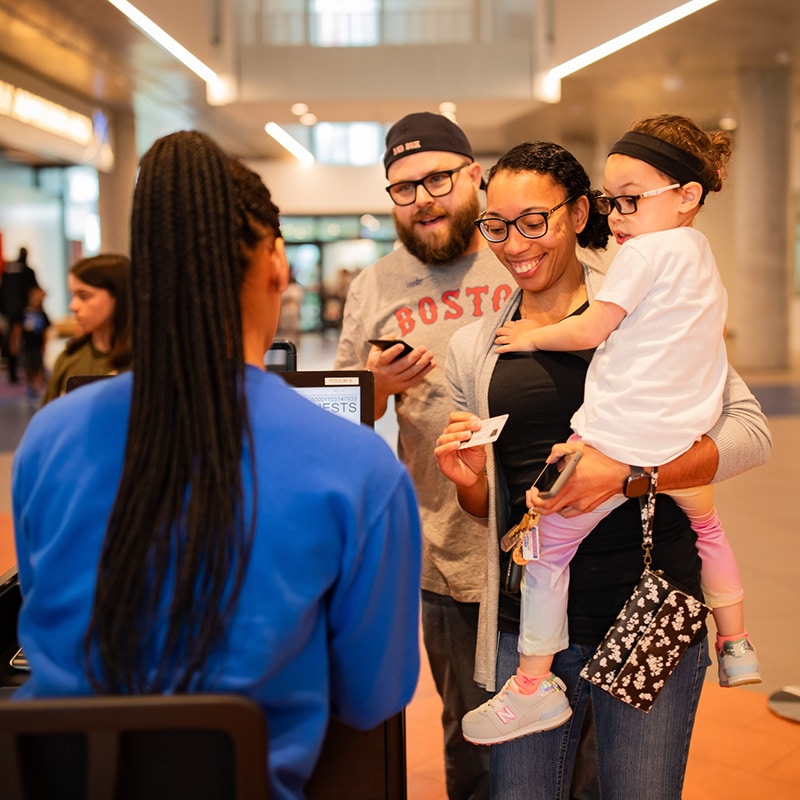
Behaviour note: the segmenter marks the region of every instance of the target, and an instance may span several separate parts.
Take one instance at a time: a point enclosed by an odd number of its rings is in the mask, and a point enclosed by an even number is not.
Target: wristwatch
[[[637,498],[646,495],[650,488],[651,478],[650,474],[646,472],[643,467],[635,466],[630,466],[630,475],[626,480],[623,487],[623,493],[626,498]]]

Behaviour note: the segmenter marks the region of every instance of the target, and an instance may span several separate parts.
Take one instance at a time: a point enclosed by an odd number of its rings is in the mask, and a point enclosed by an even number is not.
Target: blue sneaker
[[[514,677],[510,678],[498,694],[479,707],[467,713],[462,720],[462,733],[467,741],[481,745],[489,745],[503,742],[537,732],[553,729],[566,722],[572,714],[565,692],[565,685],[557,676],[552,676],[542,681],[535,694],[523,695],[516,691]]]
[[[757,655],[754,647],[748,638],[745,637],[739,640],[725,642],[718,651],[718,670],[720,687],[732,687],[749,684],[756,684],[762,682]]]

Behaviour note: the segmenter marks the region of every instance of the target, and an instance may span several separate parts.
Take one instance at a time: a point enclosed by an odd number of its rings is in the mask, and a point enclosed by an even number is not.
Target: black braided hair
[[[158,139],[142,159],[134,196],[131,230],[133,341],[133,390],[124,466],[99,565],[93,613],[85,644],[90,675],[96,690],[114,693],[184,692],[203,686],[209,655],[223,636],[236,603],[251,546],[256,508],[243,508],[242,453],[246,443],[254,471],[252,441],[244,384],[244,363],[239,295],[248,249],[261,238],[279,235],[278,211],[260,177],[226,155],[206,134],[183,131]]]
[[[516,174],[530,172],[550,176],[555,182],[564,187],[569,197],[574,199],[585,195],[589,201],[589,213],[586,225],[576,238],[582,247],[593,249],[605,249],[610,233],[606,217],[598,213],[596,201],[596,193],[591,190],[590,181],[586,171],[574,156],[560,145],[551,142],[537,141],[519,144],[506,152],[488,172],[486,178],[487,188],[497,173],[508,172]]]

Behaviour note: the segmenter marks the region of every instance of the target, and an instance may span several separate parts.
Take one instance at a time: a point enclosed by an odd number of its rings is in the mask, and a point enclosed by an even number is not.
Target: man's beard
[[[471,199],[446,217],[450,226],[444,238],[437,236],[435,240],[418,237],[414,220],[410,222],[400,222],[395,216],[395,224],[398,237],[409,252],[423,263],[430,264],[444,264],[461,256],[469,245],[475,232],[474,221],[480,216],[480,207],[476,194]],[[435,208],[424,211],[424,216],[430,216],[432,211],[445,217],[447,213]]]

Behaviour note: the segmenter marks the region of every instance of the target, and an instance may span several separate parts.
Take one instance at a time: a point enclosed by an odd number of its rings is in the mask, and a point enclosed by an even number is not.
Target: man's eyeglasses
[[[569,197],[546,212],[529,212],[519,216],[513,220],[508,220],[498,217],[484,217],[475,221],[475,225],[486,240],[493,243],[499,243],[505,241],[509,234],[509,226],[513,225],[523,237],[530,239],[542,238],[548,232],[548,218],[573,199]]]
[[[637,201],[644,198],[654,197],[673,189],[680,188],[681,184],[675,182],[674,184],[656,189],[644,192],[637,195],[623,195],[610,197],[601,195],[596,198],[598,210],[602,215],[609,215],[615,208],[620,215],[629,215],[637,212]]]
[[[416,199],[418,186],[423,186],[431,197],[440,197],[449,194],[453,188],[453,175],[471,163],[467,162],[454,169],[434,172],[418,180],[400,182],[389,185],[386,189],[395,205],[404,206],[413,204]]]

